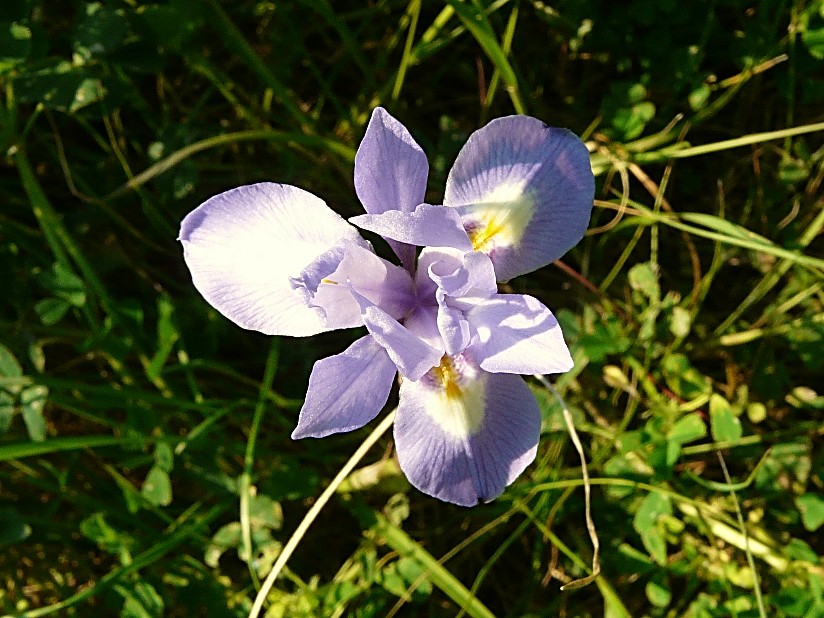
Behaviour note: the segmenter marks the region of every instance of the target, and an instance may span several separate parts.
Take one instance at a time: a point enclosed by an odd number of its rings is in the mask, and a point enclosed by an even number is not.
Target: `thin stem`
[[[240,505],[239,503],[242,541],[247,564],[253,584],[256,589],[260,589],[260,584],[254,564],[254,556],[250,512],[250,505],[252,494],[252,474],[254,465],[256,442],[266,407],[267,399],[266,394],[271,388],[277,370],[279,355],[279,339],[273,338],[265,368],[263,381],[261,385],[252,423],[249,434],[244,460],[244,469],[240,479]]]
[[[585,500],[585,517],[587,529],[593,546],[592,571],[589,576],[571,582],[561,587],[561,591],[573,590],[587,585],[593,582],[600,573],[599,553],[600,543],[591,514],[591,487],[585,455],[582,444],[575,428],[571,414],[564,400],[544,376],[535,373],[535,378],[539,380],[543,386],[551,392],[561,406],[565,422],[572,441],[578,453],[581,463]]]
[[[377,441],[391,426],[395,417],[395,411],[391,411],[364,441],[341,469],[304,517],[278,557],[269,574],[258,592],[248,618],[258,618],[265,601],[278,576],[307,531],[338,487]]]
[[[737,520],[744,539],[745,551],[748,564],[753,574],[754,582],[754,591],[759,611],[759,615],[763,618],[767,616],[760,588],[760,580],[753,556],[750,549],[749,536],[743,517],[737,496],[734,490],[730,490],[730,494],[732,498],[736,513]],[[717,454],[727,485],[732,487],[732,481],[722,454],[719,451]]]

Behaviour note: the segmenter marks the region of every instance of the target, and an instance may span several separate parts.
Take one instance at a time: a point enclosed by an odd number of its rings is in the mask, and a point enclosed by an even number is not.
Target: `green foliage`
[[[531,384],[543,411],[543,433],[536,463],[499,500],[467,511],[420,495],[401,477],[387,436],[346,481],[305,536],[267,599],[267,616],[585,616],[824,616],[824,455],[821,450],[824,364],[823,127],[824,3],[732,0],[598,2],[594,0],[399,2],[75,1],[0,1],[0,141],[4,205],[0,212],[0,597],[0,614],[20,616],[248,616],[256,593],[304,514],[364,437],[364,432],[296,443],[289,440],[313,362],[352,340],[348,332],[279,345],[225,321],[200,298],[188,279],[175,238],[181,217],[209,196],[235,185],[265,180],[295,184],[320,195],[345,217],[360,211],[352,185],[352,159],[372,106],[385,105],[408,126],[430,156],[432,200],[441,194],[452,160],[469,133],[494,116],[524,112],[581,134],[591,149],[598,199],[587,238],[562,262],[508,284],[545,302],[557,314],[577,365],[556,381],[584,442],[593,484],[593,516],[601,541],[601,576],[584,592],[559,592],[555,581],[585,577],[590,562],[578,460],[569,443],[560,405],[538,382]]]

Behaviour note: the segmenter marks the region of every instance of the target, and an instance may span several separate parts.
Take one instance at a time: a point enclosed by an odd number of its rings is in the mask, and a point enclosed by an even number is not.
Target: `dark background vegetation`
[[[496,616],[824,616],[824,457],[821,446],[824,399],[824,199],[824,145],[824,5],[821,1],[731,0],[356,2],[85,1],[6,0],[0,3],[0,204],[0,610],[21,616],[247,616],[258,585],[307,509],[371,429],[317,441],[289,440],[312,363],[355,338],[349,331],[296,341],[242,331],[213,311],[192,288],[176,238],[179,219],[209,196],[237,185],[265,180],[294,184],[317,194],[345,217],[360,212],[352,181],[352,160],[372,107],[382,104],[407,126],[431,159],[428,201],[439,203],[451,161],[468,135],[491,118],[521,111],[577,132],[589,145],[598,184],[591,229],[584,241],[558,263],[509,284],[538,297],[558,314],[577,365],[555,381],[576,419],[590,463],[596,526],[602,543],[602,577],[584,590],[559,592],[558,583],[585,576],[592,556],[584,522],[581,470],[556,403],[535,383],[546,422],[538,460],[499,500],[470,510],[440,503],[409,488],[397,473],[388,436],[362,462],[382,464],[378,478],[338,493],[305,537],[269,597],[269,616],[455,616],[464,585]],[[243,543],[241,520],[251,531],[253,551]]]

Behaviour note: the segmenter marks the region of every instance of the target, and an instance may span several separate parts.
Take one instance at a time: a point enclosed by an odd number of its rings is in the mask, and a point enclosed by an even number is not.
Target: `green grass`
[[[498,616],[805,617],[824,616],[824,379],[824,115],[824,5],[821,1],[703,0],[689,3],[499,0],[336,2],[56,2],[13,0],[0,6],[1,145],[0,276],[0,616],[248,616],[262,586],[273,587],[259,598],[267,616]],[[176,236],[180,219],[205,198],[235,185],[265,180],[294,184],[318,194],[345,217],[359,212],[352,179],[354,154],[373,106],[384,105],[409,128],[431,159],[430,201],[437,203],[454,156],[470,132],[496,116],[522,112],[573,130],[587,140],[597,178],[596,206],[586,239],[557,264],[511,282],[510,289],[536,295],[559,316],[577,365],[555,380],[581,435],[592,487],[592,514],[600,542],[600,575],[584,589],[558,589],[591,573],[592,551],[585,520],[582,471],[557,400],[537,381],[531,381],[545,417],[538,459],[499,500],[470,510],[438,502],[411,489],[398,471],[388,435],[366,429],[321,440],[290,440],[312,364],[355,338],[347,331],[299,342],[241,331],[210,308],[191,286]],[[332,480],[362,445],[349,473]]]

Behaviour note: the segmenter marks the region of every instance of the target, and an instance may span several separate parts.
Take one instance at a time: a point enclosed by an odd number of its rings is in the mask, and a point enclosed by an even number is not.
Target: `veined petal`
[[[290,279],[293,288],[301,295],[308,306],[317,308],[325,325],[330,328],[345,328],[363,325],[360,307],[349,289],[353,288],[394,317],[398,318],[404,315],[415,302],[411,277],[407,271],[375,255],[372,250],[351,242],[345,242],[332,248],[319,256],[296,277]]]
[[[414,211],[408,212],[397,210],[388,210],[379,214],[358,215],[350,218],[349,222],[361,228],[379,234],[385,238],[419,246],[453,247],[466,251],[472,250],[472,245],[462,223],[460,214],[456,210],[443,206],[422,203],[418,205]]]
[[[328,330],[315,309],[307,307],[300,296],[292,290],[289,278],[297,275],[319,255],[344,240],[357,243],[363,242],[358,232],[317,197],[296,187],[272,183],[259,183],[230,190],[209,199],[187,215],[182,222],[179,238],[183,244],[185,261],[191,272],[194,284],[207,301],[225,316],[240,326],[272,335],[308,336]]]
[[[539,268],[559,258],[582,238],[588,224],[594,196],[594,180],[588,151],[579,138],[566,129],[548,127],[542,121],[526,116],[510,116],[494,120],[471,135],[459,154],[447,180],[444,204],[458,208],[475,249],[489,254],[494,264],[498,280],[504,281]]]
[[[482,369],[496,373],[543,374],[567,372],[574,365],[557,320],[547,307],[535,298],[527,295],[501,294],[476,304],[466,314],[475,336],[470,346],[470,350]]]
[[[293,440],[308,437],[320,438],[334,433],[350,431],[361,427],[373,419],[380,411],[387,401],[397,370],[385,350],[368,335],[356,341],[342,353],[317,361],[313,367],[304,404],[301,409],[297,426],[292,435]]]
[[[438,364],[442,351],[435,348],[418,337],[402,325],[390,315],[358,292],[350,288],[354,297],[360,306],[364,324],[376,342],[384,348],[397,367],[403,377],[412,380],[417,380],[430,369]]]
[[[471,506],[494,499],[501,494],[506,486],[512,483],[535,458],[540,431],[540,412],[535,399],[523,380],[519,376],[507,374],[492,374],[482,371],[463,355],[445,358],[443,362],[417,382],[402,380],[394,434],[400,466],[411,483],[424,493],[446,501],[465,506]]]
[[[367,213],[378,214],[388,210],[412,211],[416,206],[424,201],[428,172],[428,162],[425,154],[404,126],[381,107],[376,107],[373,112],[365,134],[356,154],[354,176],[356,192]],[[411,270],[414,264],[414,248],[391,240],[390,244],[406,268]]]

